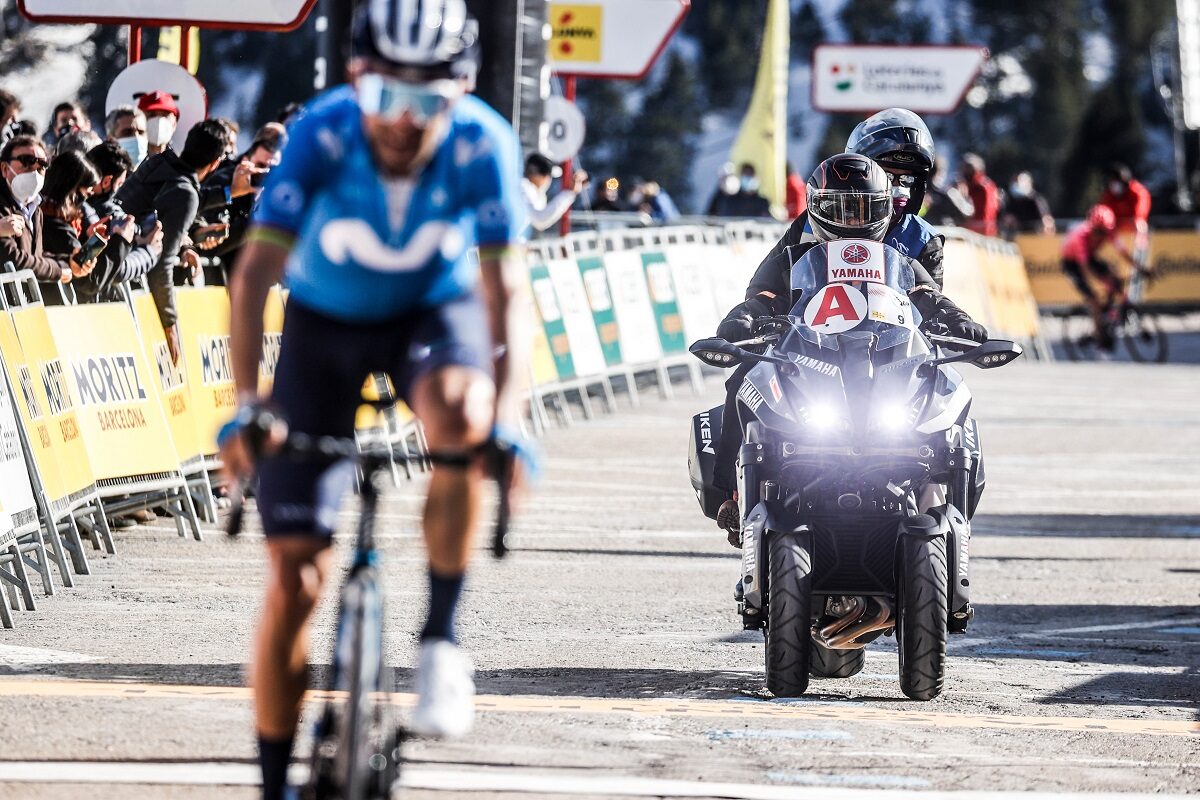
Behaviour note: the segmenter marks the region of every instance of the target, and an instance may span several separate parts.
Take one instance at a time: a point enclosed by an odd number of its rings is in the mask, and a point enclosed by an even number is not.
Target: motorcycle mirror
[[[1023,353],[1023,349],[1020,345],[1010,341],[1002,340],[989,340],[971,349],[930,360],[921,365],[921,370],[923,374],[927,375],[938,366],[950,363],[969,362],[978,367],[988,369],[1005,365],[1018,357]],[[936,339],[941,337],[930,337]]]
[[[707,339],[699,340],[691,345],[689,352],[708,365],[720,368],[727,368],[740,364],[747,354],[744,350],[722,338],[716,337]]]

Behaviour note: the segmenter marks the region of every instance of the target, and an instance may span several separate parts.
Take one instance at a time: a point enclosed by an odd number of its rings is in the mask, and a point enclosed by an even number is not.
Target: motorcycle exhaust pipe
[[[879,607],[873,616],[867,618],[867,603],[861,598],[855,597],[855,607],[846,615],[816,632],[816,642],[828,649],[861,649],[867,644],[854,641],[867,634],[892,627],[894,623],[894,608],[888,600],[881,598],[871,598]]]

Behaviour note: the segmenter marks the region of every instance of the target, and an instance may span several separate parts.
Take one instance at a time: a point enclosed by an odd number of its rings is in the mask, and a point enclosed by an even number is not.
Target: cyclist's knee
[[[490,433],[493,422],[495,399],[495,388],[492,380],[475,369],[451,368],[430,374],[413,389],[414,411],[421,420],[431,448],[467,446],[485,441]]]

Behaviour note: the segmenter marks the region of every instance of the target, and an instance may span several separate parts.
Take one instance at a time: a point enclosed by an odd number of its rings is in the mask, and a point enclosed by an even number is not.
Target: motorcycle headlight
[[[805,420],[807,424],[820,429],[831,429],[837,426],[840,421],[835,409],[830,404],[816,403],[807,408],[807,414]]]

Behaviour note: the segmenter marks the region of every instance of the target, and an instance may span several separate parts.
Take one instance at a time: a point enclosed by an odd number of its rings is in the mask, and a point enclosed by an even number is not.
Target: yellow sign
[[[133,318],[124,304],[105,303],[80,306],[43,309],[59,358],[57,371],[44,370],[52,412],[56,406],[73,407],[95,477],[101,480],[179,471],[179,459],[152,381],[157,380],[147,363]],[[27,337],[22,336],[22,344],[27,346]]]
[[[271,289],[264,309],[263,328],[263,344],[259,375],[259,394],[264,397],[269,396],[273,387],[276,369],[280,353],[285,312],[286,292],[276,286]]]
[[[65,380],[64,371],[44,306],[37,305],[11,311],[11,319],[22,356],[17,364],[8,364],[19,373],[13,384],[24,402],[19,403],[23,417],[30,420],[30,438],[38,441],[33,444],[42,476],[48,482],[47,491],[52,502],[59,502],[91,488],[95,483],[89,452],[84,442],[79,420]],[[60,481],[57,492],[51,488],[56,479]]]
[[[1192,231],[1153,231],[1150,237],[1150,262],[1154,275],[1142,301],[1148,303],[1192,305],[1200,302],[1200,233]],[[1015,240],[1025,259],[1033,293],[1038,304],[1044,306],[1065,306],[1082,304],[1083,300],[1070,278],[1062,271],[1061,246],[1063,237],[1059,235],[1021,235]],[[1114,252],[1110,251],[1101,255],[1123,275],[1128,274],[1128,263]],[[1131,243],[1128,235],[1125,243]]]
[[[203,455],[192,409],[192,401],[182,361],[176,365],[172,360],[153,296],[149,294],[142,294],[136,297],[134,304],[146,360],[153,368],[153,379],[148,381],[165,415],[181,464]]]
[[[237,400],[232,371],[229,328],[230,308],[226,290],[220,286],[178,290],[176,302],[182,350],[201,450],[207,455],[217,453],[216,439],[220,428],[234,416],[237,408]]]
[[[600,62],[602,53],[602,35],[603,7],[599,5],[550,3],[550,14],[552,36],[549,47],[549,57],[557,62]]]
[[[200,60],[200,30],[196,27],[189,27],[189,56],[187,65],[182,63],[182,28],[176,26],[160,28],[157,58],[163,61],[180,64],[193,75],[197,74]]]

